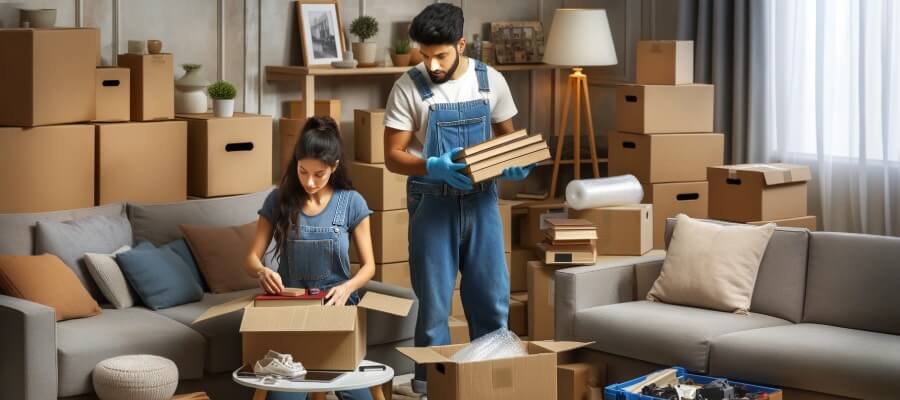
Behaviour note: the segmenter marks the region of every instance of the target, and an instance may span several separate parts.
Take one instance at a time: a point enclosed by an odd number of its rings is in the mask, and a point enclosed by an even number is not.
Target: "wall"
[[[114,64],[115,54],[126,52],[128,40],[161,39],[164,44],[164,51],[175,54],[176,78],[182,73],[180,65],[184,63],[201,63],[209,81],[223,78],[235,83],[239,90],[236,109],[272,115],[276,118],[282,116],[282,102],[301,98],[301,84],[289,82],[268,83],[264,78],[264,66],[300,64],[300,56],[295,7],[292,0],[30,0],[0,3],[0,27],[16,27],[19,7],[58,9],[57,26],[92,26],[101,28],[101,44],[104,64]],[[673,2],[658,0],[453,0],[466,14],[466,38],[471,40],[473,34],[487,35],[489,21],[508,20],[542,20],[548,31],[554,10],[559,7],[607,8],[620,62],[618,66],[588,69],[591,86],[591,102],[595,131],[601,156],[605,155],[605,134],[614,124],[614,84],[633,80],[634,44],[642,37],[664,38],[674,31],[671,22],[660,24],[657,20],[670,21],[674,18],[655,18],[671,14]],[[563,95],[567,71],[557,72],[542,71],[506,73],[507,78],[520,111],[514,122],[516,126],[553,136],[560,120],[552,111],[548,98],[559,98]],[[363,12],[379,19],[380,29],[376,38],[381,60],[400,33],[400,26],[434,0],[347,0],[339,2],[345,31],[352,20]],[[352,129],[353,109],[383,107],[395,77],[378,77],[324,78],[317,81],[317,98],[339,98],[343,101],[342,130]]]

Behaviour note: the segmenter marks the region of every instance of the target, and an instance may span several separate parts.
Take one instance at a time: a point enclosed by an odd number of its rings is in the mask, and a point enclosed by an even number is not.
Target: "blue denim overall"
[[[420,302],[415,334],[415,346],[445,345],[450,343],[448,320],[457,272],[461,272],[461,296],[472,340],[507,325],[510,289],[505,258],[502,225],[497,204],[497,190],[493,181],[478,183],[470,190],[460,190],[441,182],[425,177],[409,177],[407,185],[409,221],[409,258],[412,287]],[[474,64],[482,99],[456,103],[430,104],[424,151],[425,157],[439,156],[457,147],[468,147],[488,140],[491,135],[490,106],[487,95],[490,90],[486,66],[477,60],[471,60]],[[424,102],[431,102],[433,95],[426,77],[415,67],[408,72]],[[425,380],[425,368],[417,366],[415,380]]]
[[[336,191],[323,213],[333,208],[334,214],[330,226],[316,226],[303,224],[303,218],[298,216],[297,224],[292,224],[285,247],[282,277],[284,285],[288,287],[316,288],[327,290],[350,279],[349,256],[350,233],[347,220],[350,198],[350,191]],[[342,400],[370,400],[371,395],[368,389],[360,389],[335,393]],[[308,397],[303,393],[271,392],[267,395],[269,400],[302,400]],[[360,301],[357,293],[353,293],[348,300],[348,305],[356,304]]]

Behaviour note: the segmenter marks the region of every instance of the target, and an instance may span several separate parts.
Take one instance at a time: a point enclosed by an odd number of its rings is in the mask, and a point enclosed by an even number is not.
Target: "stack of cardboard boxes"
[[[713,219],[759,225],[772,222],[779,226],[806,228],[810,230],[817,230],[816,216],[807,215],[807,182],[811,176],[808,166],[785,164],[744,164],[739,165],[708,167],[708,175],[710,198],[709,217]]]
[[[724,154],[724,135],[713,132],[714,90],[713,85],[693,83],[693,41],[643,41],[638,44],[636,84],[619,86],[617,90],[616,130],[609,135],[609,176],[632,174],[641,182],[644,189],[644,203],[653,204],[653,248],[664,248],[665,219],[683,213],[696,218],[707,218],[709,186],[706,181],[706,167],[722,165]]]

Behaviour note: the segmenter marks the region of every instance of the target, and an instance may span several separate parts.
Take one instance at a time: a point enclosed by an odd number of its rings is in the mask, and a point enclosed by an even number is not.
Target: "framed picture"
[[[297,7],[298,23],[300,32],[302,57],[304,66],[320,66],[329,65],[334,61],[341,61],[345,47],[345,43],[340,14],[339,0],[297,0]]]
[[[505,21],[491,23],[491,40],[494,46],[497,64],[541,63],[543,58],[544,48],[544,36],[541,22],[536,21]]]

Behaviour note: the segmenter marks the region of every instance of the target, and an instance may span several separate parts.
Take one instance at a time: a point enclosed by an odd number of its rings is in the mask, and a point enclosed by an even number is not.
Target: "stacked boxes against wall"
[[[709,207],[709,217],[713,219],[759,225],[772,222],[779,226],[806,228],[810,230],[817,230],[816,216],[807,215],[807,182],[811,176],[809,167],[800,165],[782,164],[744,164],[738,165],[709,167],[707,171],[708,175],[710,200]]]
[[[611,176],[632,174],[641,182],[644,189],[644,203],[652,204],[653,232],[653,248],[663,248],[665,220],[681,213],[697,218],[707,218],[709,189],[706,179],[706,167],[722,165],[724,154],[724,135],[713,132],[714,90],[713,85],[693,83],[693,41],[643,41],[638,44],[637,61],[637,84],[618,86],[616,104],[616,131],[609,134],[609,172]]]

